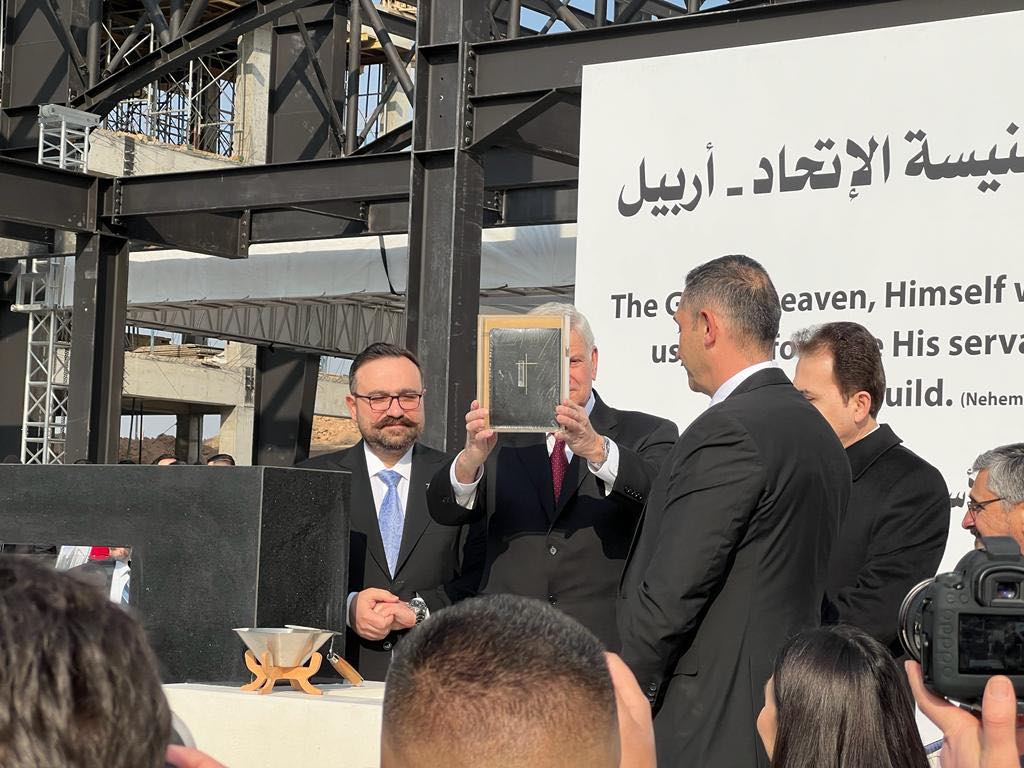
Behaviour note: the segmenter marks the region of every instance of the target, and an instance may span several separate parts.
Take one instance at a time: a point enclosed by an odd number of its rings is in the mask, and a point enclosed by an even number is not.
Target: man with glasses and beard
[[[473,592],[480,577],[463,553],[470,550],[466,526],[444,526],[431,519],[426,506],[426,488],[430,479],[448,458],[442,453],[417,442],[424,426],[422,373],[416,357],[406,349],[390,344],[375,342],[355,357],[350,370],[347,405],[363,439],[352,448],[316,457],[298,465],[303,468],[351,472],[349,584],[347,599],[346,659],[367,679],[384,681],[394,646],[404,632],[421,622],[430,614]]]

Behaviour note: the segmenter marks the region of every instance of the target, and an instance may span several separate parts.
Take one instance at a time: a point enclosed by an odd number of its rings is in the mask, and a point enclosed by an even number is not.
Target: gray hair
[[[682,302],[692,313],[704,306],[712,306],[726,314],[732,320],[738,343],[745,341],[763,351],[771,351],[778,333],[781,314],[781,304],[775,288],[765,269],[756,261],[744,255],[727,255],[698,266],[687,274]]]
[[[587,319],[574,305],[562,302],[547,302],[532,309],[527,313],[531,315],[562,315],[570,317],[570,329],[578,331],[588,351],[595,347],[594,335]]]
[[[976,472],[988,470],[988,484],[991,491],[1007,505],[1013,505],[1024,502],[1024,442],[997,447],[983,453],[973,463],[972,471]]]

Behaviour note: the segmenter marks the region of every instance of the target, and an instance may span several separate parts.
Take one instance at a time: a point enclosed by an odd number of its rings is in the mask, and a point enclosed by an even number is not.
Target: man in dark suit
[[[352,363],[346,400],[352,418],[358,425],[362,440],[350,449],[319,456],[298,465],[304,468],[351,472],[348,632],[346,640],[346,658],[367,679],[384,681],[395,643],[405,631],[420,622],[429,614],[474,591],[476,584],[470,563],[463,570],[462,555],[468,538],[464,527],[440,525],[429,518],[425,498],[426,484],[448,457],[416,441],[423,429],[422,378],[418,361],[411,352],[388,343],[371,344]]]
[[[619,623],[624,657],[654,707],[659,765],[710,768],[769,765],[754,728],[775,654],[791,634],[819,623],[828,559],[849,494],[851,473],[840,443],[823,420],[771,360],[781,312],[778,296],[766,271],[756,262],[744,256],[725,256],[690,271],[675,317],[679,330],[679,354],[692,390],[712,396],[711,406],[688,427],[673,448],[652,489],[621,586]]]
[[[650,485],[679,431],[670,421],[648,414],[611,408],[592,389],[598,366],[598,352],[587,319],[571,305],[554,303],[535,308],[530,314],[567,314],[570,319],[570,394],[554,413],[560,430],[551,434],[503,435],[501,439],[487,427],[488,412],[475,401],[466,417],[467,436],[465,449],[436,475],[427,494],[431,515],[446,525],[481,521],[486,527],[486,553],[481,591],[485,593],[509,593],[546,600],[580,621],[614,651],[620,647],[615,621],[615,596],[621,569]]]
[[[864,327],[853,322],[834,322],[800,332],[794,339],[799,357],[793,384],[826,419],[845,448],[851,465],[853,484],[849,503],[830,562],[822,619],[824,623],[849,623],[862,629],[889,647],[896,657],[903,654],[898,637],[898,611],[903,598],[916,583],[935,575],[944,551],[949,530],[950,510],[947,486],[938,470],[901,445],[901,441],[887,425],[878,425],[876,418],[885,396],[885,375],[877,339]]]

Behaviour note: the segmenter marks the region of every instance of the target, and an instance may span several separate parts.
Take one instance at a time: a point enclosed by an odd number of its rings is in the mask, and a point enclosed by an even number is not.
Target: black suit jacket
[[[619,451],[618,473],[610,494],[605,495],[604,486],[577,455],[570,462],[560,498],[555,501],[545,434],[502,435],[486,463],[472,510],[456,504],[449,476],[451,461],[438,471],[428,491],[429,508],[436,521],[449,524],[486,521],[486,552],[481,592],[517,594],[549,601],[590,628],[612,651],[619,648],[615,619],[615,599],[619,577],[637,522],[652,481],[678,433],[673,423],[649,414],[612,409],[597,396],[589,419],[597,432],[615,441]]]
[[[898,610],[904,597],[915,584],[935,575],[944,551],[949,530],[950,512],[948,490],[939,471],[902,445],[900,440],[887,425],[880,425],[877,430],[847,448],[853,479],[850,501],[830,563],[823,617],[825,623],[846,623],[859,627],[889,647],[896,656],[904,654],[898,639]]]
[[[387,589],[407,602],[417,594],[424,599],[430,611],[436,611],[474,592],[479,580],[479,562],[474,574],[471,563],[462,563],[463,548],[467,546],[467,528],[458,525],[448,526],[433,521],[428,514],[425,497],[427,484],[439,467],[448,463],[445,454],[418,443],[414,446],[409,491],[401,546],[394,578],[389,572],[370,483],[363,442],[348,449],[316,457],[300,464],[302,468],[351,472],[352,477],[350,510],[349,593],[372,587]],[[393,632],[381,641],[364,640],[350,629],[346,636],[346,658],[366,679],[384,681],[394,645],[405,631]],[[347,600],[347,595],[337,596],[341,600]]]
[[[770,675],[774,657],[785,640],[800,629],[818,625],[829,556],[850,492],[850,468],[842,447],[829,425],[777,368],[751,374],[725,401],[707,409],[682,433],[652,489],[638,536],[623,578],[619,622],[623,644],[622,656],[657,709],[655,721],[659,765],[710,768],[768,766],[754,726],[763,702],[763,686]]]

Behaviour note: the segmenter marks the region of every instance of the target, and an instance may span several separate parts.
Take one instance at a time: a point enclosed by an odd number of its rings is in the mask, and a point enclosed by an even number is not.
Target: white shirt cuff
[[[457,480],[455,472],[455,467],[461,452],[452,463],[450,469],[450,479],[454,495],[457,503],[464,508],[470,508],[474,505],[476,491],[483,474],[483,465],[479,468],[475,480],[469,484],[462,483]]]
[[[619,465],[619,451],[616,443],[609,438],[606,460],[600,467],[596,467],[594,463],[588,461],[588,467],[594,475],[604,483],[604,492],[606,496],[609,495],[615,483],[617,477]]]
[[[358,593],[356,592],[352,592],[348,594],[346,602],[345,618],[346,626],[351,627],[350,619],[351,615],[351,609],[353,600],[355,599]]]

